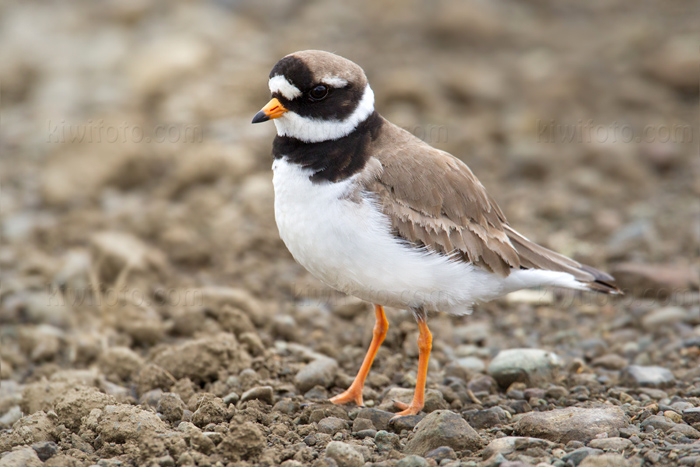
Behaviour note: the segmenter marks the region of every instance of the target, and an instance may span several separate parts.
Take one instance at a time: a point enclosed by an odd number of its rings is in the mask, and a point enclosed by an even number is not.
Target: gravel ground
[[[0,466],[362,466],[577,466],[700,465],[700,317],[697,258],[700,235],[698,135],[698,3],[683,1],[506,2],[394,2],[387,0],[336,4],[295,0],[215,2],[108,0],[101,2],[11,2],[0,5],[0,80],[2,84],[0,306]],[[275,229],[270,169],[271,125],[248,125],[253,114],[267,101],[266,74],[281,55],[303,48],[324,48],[356,60],[368,72],[382,115],[466,161],[500,203],[512,224],[530,238],[616,275],[627,294],[619,299],[554,291],[524,291],[476,308],[470,317],[430,316],[434,340],[425,413],[390,423],[392,399],[409,400],[416,377],[417,327],[408,311],[387,309],[390,329],[367,383],[364,408],[332,406],[325,399],[349,386],[369,342],[374,318],[369,304],[328,291],[291,259]]]

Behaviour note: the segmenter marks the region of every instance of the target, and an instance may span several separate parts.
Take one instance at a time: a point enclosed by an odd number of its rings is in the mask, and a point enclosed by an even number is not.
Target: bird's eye
[[[328,87],[324,85],[316,85],[309,93],[309,95],[311,99],[316,101],[324,99],[327,95],[328,93]]]

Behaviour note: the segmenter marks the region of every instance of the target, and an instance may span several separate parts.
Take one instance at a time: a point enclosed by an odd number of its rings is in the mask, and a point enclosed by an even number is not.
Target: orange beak
[[[288,111],[279,101],[277,98],[273,98],[253,117],[252,123],[259,123],[278,118]]]

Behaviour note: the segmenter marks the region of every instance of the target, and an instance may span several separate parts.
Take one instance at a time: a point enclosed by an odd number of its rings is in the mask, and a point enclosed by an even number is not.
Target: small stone
[[[657,388],[664,388],[673,386],[675,383],[675,377],[668,369],[656,366],[646,366],[632,365],[624,369],[621,378],[622,385],[637,386]]]
[[[667,410],[664,412],[664,416],[675,423],[681,423],[683,420],[682,415],[672,410]]]
[[[460,416],[450,411],[440,410],[431,413],[418,423],[413,432],[413,436],[406,445],[405,452],[412,454],[423,455],[432,450],[442,446],[449,446],[457,451],[470,450],[476,450],[481,447],[483,441],[476,431]]]
[[[646,428],[648,425],[654,429],[659,429],[666,433],[676,426],[676,423],[675,423],[662,415],[651,415],[645,419],[640,425],[642,429]]]
[[[597,358],[593,360],[592,365],[594,367],[600,367],[605,369],[614,371],[618,371],[624,368],[630,364],[627,359],[616,354],[607,354]]]
[[[397,467],[430,467],[431,464],[424,458],[416,455],[410,455],[399,460],[396,464]]]
[[[359,416],[353,421],[352,428],[352,433],[356,433],[360,431],[365,430],[375,429],[375,427],[371,420],[367,418],[360,418]]]
[[[3,467],[40,467],[44,465],[33,448],[27,446],[5,453],[0,459],[0,465]]]
[[[31,445],[32,448],[36,453],[39,459],[44,462],[59,452],[59,447],[56,443],[48,441],[41,441],[43,442],[38,442]]]
[[[500,386],[505,388],[514,382],[523,382],[529,385],[535,386],[540,383],[553,381],[562,365],[560,358],[552,352],[539,349],[508,349],[500,352],[491,362],[488,367],[488,373],[497,381]]]
[[[327,446],[325,452],[325,456],[332,459],[337,463],[338,467],[360,467],[364,464],[364,460],[361,454],[350,445],[337,441],[332,441]]]
[[[361,439],[366,438],[374,438],[378,432],[377,430],[373,429],[365,429],[354,433],[356,437]]]
[[[391,422],[390,426],[393,430],[395,432],[400,434],[403,431],[412,431],[417,425],[424,417],[424,415],[409,415],[407,416],[403,416],[395,419]]]
[[[173,393],[163,393],[157,404],[157,411],[165,417],[165,419],[173,423],[181,421],[186,407],[179,394]]]
[[[277,402],[273,407],[273,411],[281,412],[287,415],[291,415],[299,411],[300,407],[300,403],[291,399],[284,399]]]
[[[642,326],[647,330],[654,331],[666,326],[672,326],[685,320],[688,314],[686,310],[680,307],[666,307],[653,311],[642,318]]]
[[[394,413],[382,410],[371,408],[361,408],[357,416],[356,420],[361,418],[370,420],[374,428],[381,431],[381,430],[388,431],[390,428],[390,421],[395,415]]]
[[[565,388],[561,386],[552,386],[546,390],[545,394],[545,398],[558,400],[565,398],[569,395],[569,391]]]
[[[392,449],[400,449],[401,445],[399,436],[394,433],[390,433],[384,430],[377,431],[377,433],[374,440],[377,446],[380,451],[388,451]]]
[[[228,410],[222,399],[209,393],[204,393],[204,396],[200,399],[192,416],[192,423],[201,428],[211,423],[221,423],[227,420],[228,416]],[[188,404],[192,404],[191,400]]]
[[[580,467],[629,467],[630,463],[626,460],[624,456],[620,454],[606,453],[605,454],[593,456],[588,456],[581,462]]]
[[[308,400],[324,400],[328,399],[328,391],[323,387],[318,384],[304,394],[304,398]]]
[[[309,363],[300,370],[295,377],[294,383],[300,391],[304,393],[316,386],[321,386],[328,389],[333,383],[338,369],[338,362],[334,359],[325,357],[316,359]]]
[[[443,460],[450,459],[457,459],[457,456],[455,452],[451,447],[447,446],[442,446],[428,452],[425,456],[426,458],[435,460],[439,465]]]
[[[507,455],[519,449],[527,449],[533,447],[549,449],[554,445],[549,441],[544,439],[523,437],[511,436],[505,436],[507,437],[497,438],[491,441],[484,449],[482,453],[483,458],[490,458],[498,454]]]
[[[594,408],[586,408],[571,407],[544,412],[534,412],[523,415],[515,425],[515,432],[521,435],[547,439],[553,441],[563,443],[573,440],[587,442],[602,433],[617,436],[619,428],[627,426],[627,418],[622,410],[618,407]]]
[[[497,406],[484,410],[479,410],[470,415],[468,419],[470,425],[476,429],[483,429],[492,427],[503,423],[507,420],[507,416],[504,410]]]
[[[632,442],[628,439],[623,438],[619,437],[612,437],[606,438],[594,439],[590,441],[589,446],[596,449],[601,449],[605,451],[623,451],[629,447],[632,446]]]
[[[240,401],[245,402],[249,400],[259,400],[269,405],[272,405],[273,401],[274,392],[272,386],[258,386],[250,389],[242,394]]]
[[[572,464],[576,466],[580,465],[583,460],[587,457],[592,456],[598,456],[603,454],[603,451],[600,449],[596,449],[588,447],[582,447],[569,453],[562,458],[562,462],[563,461],[568,464]]]
[[[460,358],[455,361],[458,366],[469,371],[477,373],[481,373],[485,371],[486,367],[485,363],[480,358],[472,356]]]
[[[235,392],[230,392],[230,393],[225,396],[224,396],[223,400],[225,404],[235,404],[240,400],[240,396]]]
[[[682,418],[687,424],[692,425],[697,424],[695,423],[700,423],[700,407],[694,407],[683,410]]]
[[[323,433],[333,435],[343,430],[349,429],[348,424],[345,420],[335,417],[326,417],[318,422],[318,430]]]

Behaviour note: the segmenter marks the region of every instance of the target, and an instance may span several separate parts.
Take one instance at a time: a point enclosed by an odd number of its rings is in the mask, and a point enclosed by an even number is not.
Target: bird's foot
[[[413,402],[409,404],[394,400],[393,402],[395,407],[401,410],[400,412],[396,413],[394,417],[392,417],[390,421],[394,421],[399,418],[405,416],[413,415],[417,415],[422,410],[423,406],[422,404],[417,404]]]
[[[362,387],[358,388],[352,386],[344,392],[329,399],[333,404],[345,404],[350,402],[354,402],[358,406],[364,406],[362,395]]]

